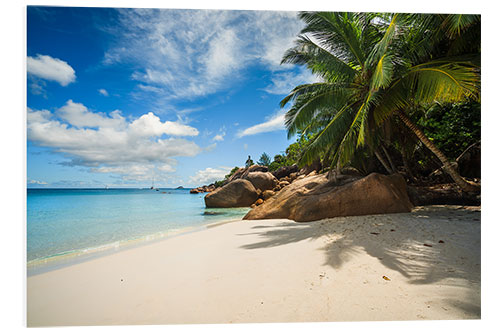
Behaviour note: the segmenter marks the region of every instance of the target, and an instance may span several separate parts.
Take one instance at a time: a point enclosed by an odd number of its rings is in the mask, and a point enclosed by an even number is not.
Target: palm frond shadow
[[[458,278],[480,284],[480,212],[463,209],[451,210],[445,207],[429,207],[406,214],[371,215],[368,219],[362,216],[345,218],[341,217],[333,219],[306,223],[286,222],[273,226],[257,225],[253,227],[254,233],[264,240],[259,242],[247,244],[241,247],[248,250],[275,247],[305,241],[321,239],[326,243],[321,249],[325,254],[325,264],[335,268],[339,268],[358,254],[364,252],[377,259],[388,268],[399,272],[413,284],[429,284],[437,282],[450,284]],[[459,227],[451,228],[452,224]]]

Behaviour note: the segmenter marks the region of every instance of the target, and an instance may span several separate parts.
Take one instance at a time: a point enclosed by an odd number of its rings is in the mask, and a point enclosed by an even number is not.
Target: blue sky
[[[174,187],[181,185],[190,187],[210,183],[223,177],[233,166],[242,166],[249,154],[255,162],[264,151],[271,156],[283,152],[289,144],[283,124],[284,110],[279,108],[279,101],[296,85],[316,80],[306,68],[280,64],[281,56],[293,43],[302,26],[294,12],[149,9],[77,8],[65,7],[27,7],[27,187],[149,187],[154,176],[156,186]]]

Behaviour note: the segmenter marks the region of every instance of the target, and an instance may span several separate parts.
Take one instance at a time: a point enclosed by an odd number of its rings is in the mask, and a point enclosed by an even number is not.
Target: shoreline
[[[226,224],[241,221],[241,219],[230,219],[199,226],[193,226],[180,229],[176,229],[135,238],[121,240],[88,248],[72,250],[40,258],[30,260],[26,262],[27,277],[36,275],[81,263],[93,260],[105,256],[111,255],[118,252],[139,247],[161,241],[191,233],[196,232]]]
[[[28,326],[228,323],[322,321],[452,319],[480,319],[481,264],[480,259],[480,207],[446,206],[417,207],[410,213],[336,218],[298,224],[289,220],[260,220],[217,223],[198,232],[187,233],[126,249],[84,262],[27,277]]]

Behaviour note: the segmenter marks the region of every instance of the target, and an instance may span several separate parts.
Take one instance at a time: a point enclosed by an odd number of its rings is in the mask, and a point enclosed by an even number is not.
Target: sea
[[[116,189],[27,189],[27,257],[28,275],[71,264],[97,256],[177,235],[204,229],[215,224],[239,220],[248,212],[249,208],[205,208],[204,201],[205,193],[197,194],[190,194],[188,189],[138,189],[124,188]]]

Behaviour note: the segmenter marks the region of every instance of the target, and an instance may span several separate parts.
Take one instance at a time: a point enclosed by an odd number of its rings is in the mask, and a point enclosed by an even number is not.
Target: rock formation
[[[404,179],[401,175],[397,174],[386,176],[379,174],[373,173],[363,178],[345,176],[338,180],[328,180],[326,175],[313,175],[295,180],[292,184],[284,186],[281,190],[263,203],[247,213],[244,219],[257,219],[286,218],[300,222],[311,221],[332,217],[407,212],[411,211],[412,205],[409,200]]]
[[[207,194],[204,198],[206,207],[209,208],[218,208],[241,207],[248,207],[254,203],[258,198],[259,195],[257,189],[253,186],[251,182],[245,179],[237,179]]]

